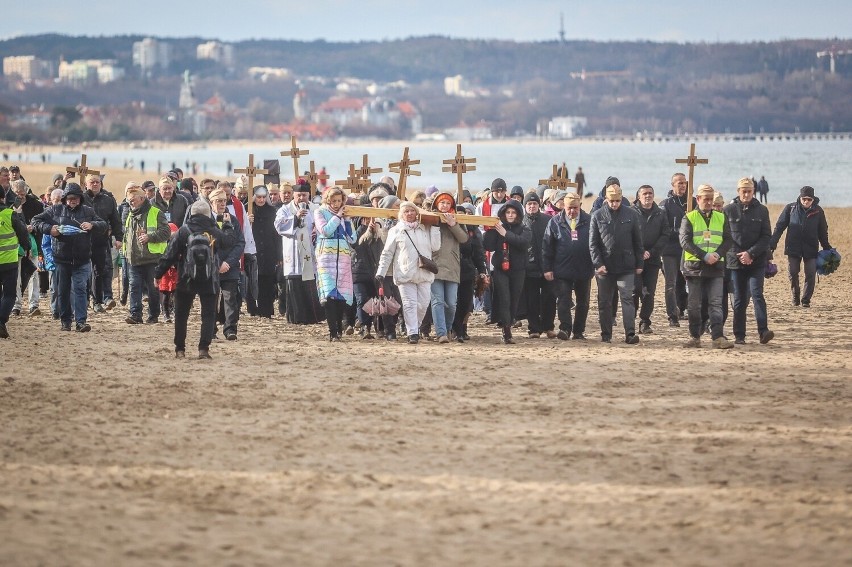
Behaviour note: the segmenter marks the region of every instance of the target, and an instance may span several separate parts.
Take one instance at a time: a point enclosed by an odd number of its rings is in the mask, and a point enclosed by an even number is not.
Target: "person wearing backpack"
[[[160,315],[159,288],[154,283],[154,269],[165,250],[171,233],[163,211],[152,206],[141,189],[133,187],[127,191],[127,198],[130,208],[124,226],[124,256],[129,274],[129,315],[125,321],[129,324],[142,324],[142,294],[143,288],[147,290],[148,298],[148,316],[145,323],[157,323]]]
[[[229,215],[224,214],[221,229],[213,219],[210,207],[204,200],[198,200],[190,208],[190,216],[169,243],[164,254],[160,258],[154,270],[155,277],[163,277],[171,266],[177,266],[178,280],[174,297],[175,351],[176,358],[185,358],[186,340],[189,314],[196,295],[198,295],[201,306],[201,326],[198,350],[198,359],[210,359],[209,348],[215,332],[216,303],[220,284],[219,273],[222,267],[219,262],[218,249],[233,248],[238,237]]]

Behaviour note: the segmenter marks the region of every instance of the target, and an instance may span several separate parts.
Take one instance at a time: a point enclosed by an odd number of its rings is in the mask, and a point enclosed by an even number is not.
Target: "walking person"
[[[765,344],[774,338],[774,332],[768,329],[766,300],[763,293],[765,273],[771,236],[771,227],[767,208],[754,199],[755,191],[750,178],[743,178],[738,181],[737,191],[738,197],[722,209],[730,226],[732,244],[726,254],[727,268],[734,293],[733,308],[733,332],[736,344],[745,344],[746,328],[746,312],[750,299],[753,303],[754,316],[760,343]]]
[[[525,212],[523,223],[531,229],[531,240],[527,255],[525,282],[523,289],[529,338],[539,338],[543,332],[549,337],[557,335],[554,330],[556,311],[556,299],[554,293],[552,280],[548,280],[544,276],[542,257],[542,243],[551,217],[540,211],[540,199],[536,192],[532,191],[526,194],[523,201]]]
[[[147,289],[148,303],[148,317],[143,321],[150,324],[158,322],[160,313],[159,291],[154,281],[154,270],[161,256],[165,252],[171,232],[163,211],[153,206],[139,187],[127,190],[127,197],[130,208],[124,227],[124,259],[129,275],[129,314],[125,321],[129,324],[141,324],[143,320],[142,292]]]
[[[687,297],[686,282],[680,267],[683,253],[679,238],[680,227],[687,210],[687,181],[684,173],[675,173],[671,179],[671,189],[668,194],[667,198],[660,203],[660,207],[666,212],[669,225],[671,230],[668,242],[662,249],[662,268],[665,284],[665,295],[666,311],[670,327],[680,327],[680,320],[684,316],[687,305]],[[693,210],[696,205],[694,197],[692,203]]]
[[[634,304],[639,313],[639,326],[638,333],[643,334],[653,334],[651,317],[654,311],[656,290],[662,263],[661,252],[668,242],[671,230],[666,213],[654,201],[654,188],[649,185],[644,185],[639,188],[634,208],[639,214],[642,228],[643,252],[643,269],[642,274],[636,277],[634,292]]]
[[[354,305],[354,290],[351,265],[352,245],[355,241],[355,233],[351,220],[345,217],[345,193],[338,186],[326,190],[323,196],[323,205],[313,213],[317,237],[316,247],[317,271],[317,285],[320,302],[325,305],[330,341],[341,341],[343,332],[343,322],[346,306]]]
[[[257,283],[257,313],[259,317],[270,318],[275,314],[275,296],[277,289],[276,276],[282,261],[282,242],[275,226],[275,221],[277,210],[268,200],[268,191],[265,186],[260,185],[254,188],[253,214],[248,215],[256,247]]]
[[[461,272],[460,245],[468,241],[468,235],[464,228],[456,222],[455,214],[456,206],[455,199],[449,192],[440,192],[434,198],[433,207],[443,219],[439,227],[441,241],[440,246],[433,256],[439,270],[431,284],[431,309],[437,343],[449,343],[449,332],[455,317]]]
[[[24,252],[24,258],[28,261],[32,254],[30,235],[24,220],[18,214],[14,213],[12,206],[6,205],[5,201],[0,200],[0,338],[6,339],[10,337],[7,326],[16,298],[16,290],[20,289],[18,284],[20,263],[18,251],[20,247]]]

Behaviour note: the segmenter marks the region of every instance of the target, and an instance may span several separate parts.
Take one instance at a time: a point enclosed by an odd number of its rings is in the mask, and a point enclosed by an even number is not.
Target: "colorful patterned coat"
[[[320,302],[324,305],[328,298],[345,300],[348,305],[353,305],[354,295],[351,262],[353,252],[351,245],[355,242],[356,236],[351,221],[342,219],[333,213],[326,205],[314,211],[314,226],[316,230],[317,240],[315,251],[316,261],[316,281]]]

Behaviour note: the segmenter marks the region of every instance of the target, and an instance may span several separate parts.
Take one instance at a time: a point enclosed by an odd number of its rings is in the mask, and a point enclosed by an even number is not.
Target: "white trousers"
[[[419,327],[427,311],[430,307],[431,299],[431,283],[426,282],[422,283],[406,283],[398,284],[401,299],[403,316],[408,335],[419,334]]]

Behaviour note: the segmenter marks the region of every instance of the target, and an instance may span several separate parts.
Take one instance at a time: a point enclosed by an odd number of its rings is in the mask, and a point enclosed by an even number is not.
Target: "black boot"
[[[508,325],[504,325],[502,328],[502,344],[515,344],[512,335],[512,324]]]

